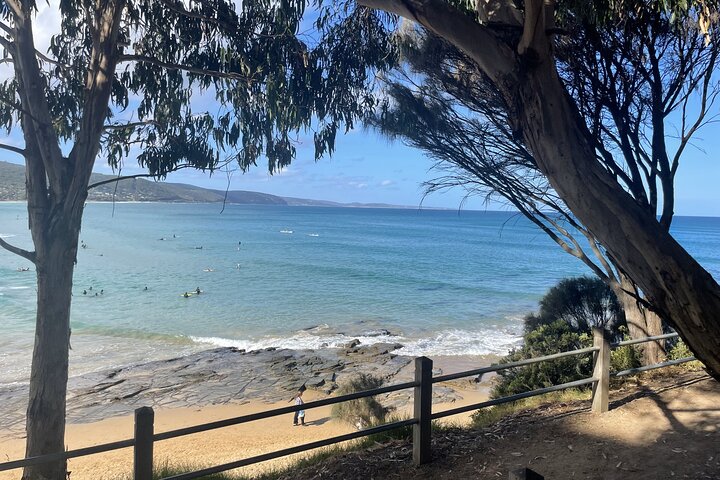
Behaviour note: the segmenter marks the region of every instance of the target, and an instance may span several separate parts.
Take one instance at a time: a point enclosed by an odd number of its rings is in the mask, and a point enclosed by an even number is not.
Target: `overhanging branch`
[[[114,177],[114,178],[98,182],[88,185],[88,190],[102,186],[107,184],[116,183],[124,180],[140,178],[145,178],[156,177],[152,174],[147,173],[141,174],[122,176]]]
[[[104,125],[103,129],[107,131],[108,130],[116,130],[133,129],[140,126],[145,126],[150,125],[159,126],[158,122],[154,120],[147,120],[143,121],[118,124],[108,124]]]
[[[216,78],[220,78],[238,80],[243,80],[250,83],[251,78],[236,72],[223,72],[194,67],[187,65],[171,63],[165,62],[159,59],[145,55],[131,54],[126,55],[121,55],[118,61],[118,64],[124,62],[135,62],[148,63],[163,68],[174,70],[178,70]]]
[[[515,54],[509,47],[498,40],[487,27],[478,23],[472,18],[446,2],[439,0],[357,0],[359,5],[392,13],[416,22],[448,41],[464,52],[477,63],[481,70],[495,81],[500,81],[504,77],[512,73],[515,67]]]
[[[88,185],[87,189],[89,190],[95,188],[105,185],[119,182],[125,180],[141,178],[154,178],[158,176],[153,174],[147,173],[141,173],[132,175],[118,176],[111,179],[105,180]],[[182,169],[189,168],[194,168],[194,165],[179,165],[169,170],[167,173],[171,173]]]
[[[32,262],[34,265],[36,256],[35,252],[31,252],[12,245],[7,242],[0,236],[0,247],[1,247]]]
[[[26,151],[24,149],[10,145],[0,143],[0,149],[2,149],[10,151],[18,154],[22,156],[25,156]]]

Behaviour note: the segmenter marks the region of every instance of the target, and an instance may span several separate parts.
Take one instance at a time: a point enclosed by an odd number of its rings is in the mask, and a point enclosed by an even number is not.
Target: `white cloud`
[[[51,0],[48,2],[38,2],[38,14],[34,20],[33,31],[36,48],[42,52],[46,52],[49,47],[51,37],[56,34],[60,33],[61,17],[59,4],[59,0]]]
[[[391,180],[382,180],[379,185],[383,187],[385,186],[389,186],[394,184],[395,182]]]

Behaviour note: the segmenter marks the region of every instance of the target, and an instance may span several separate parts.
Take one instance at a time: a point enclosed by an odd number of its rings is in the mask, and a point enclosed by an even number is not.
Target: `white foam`
[[[14,234],[6,234],[0,233],[0,238],[11,238],[17,236]]]
[[[401,343],[405,338],[393,335],[381,336],[349,336],[342,334],[316,335],[307,331],[303,331],[289,337],[264,337],[259,339],[245,340],[216,337],[202,337],[190,336],[192,340],[199,343],[205,343],[222,347],[234,347],[248,351],[257,350],[273,347],[277,348],[298,349],[340,348],[349,342],[355,339],[359,340],[363,346],[384,342],[396,342]]]
[[[340,333],[334,334],[318,334],[317,329],[303,331],[288,337],[265,337],[258,339],[233,339],[218,337],[208,337],[190,336],[193,341],[221,347],[233,347],[248,351],[269,348],[305,349],[340,348],[356,338],[363,345],[370,345],[378,343],[399,343],[404,346],[395,353],[411,356],[485,355],[489,354],[504,355],[512,348],[518,345],[521,339],[519,335],[510,331],[499,329],[488,329],[476,331],[468,331],[455,329],[438,332],[424,338],[412,338],[399,335],[377,335],[378,332],[369,332],[365,335],[352,336]]]
[[[435,336],[402,342],[404,347],[396,351],[399,354],[413,356],[445,356],[468,355],[486,355],[490,354],[501,355],[507,354],[509,350],[518,345],[521,340],[520,336],[512,332],[499,329],[485,329],[477,331],[470,331],[455,329],[436,333]]]

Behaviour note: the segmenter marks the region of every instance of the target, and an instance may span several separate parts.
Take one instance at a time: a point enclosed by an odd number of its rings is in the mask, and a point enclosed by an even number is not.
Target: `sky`
[[[296,160],[284,170],[271,176],[262,163],[246,172],[217,172],[211,176],[202,172],[186,170],[170,174],[166,181],[191,184],[214,189],[248,190],[284,196],[341,202],[381,203],[409,206],[439,207],[453,209],[496,210],[504,208],[502,204],[496,203],[485,204],[484,198],[472,197],[465,201],[465,191],[458,187],[444,193],[434,193],[423,200],[424,192],[422,182],[438,177],[442,173],[431,169],[433,162],[420,151],[406,146],[398,141],[392,142],[372,131],[358,129],[337,137],[335,154],[315,162],[313,158],[313,144],[311,134],[300,137]],[[676,215],[720,216],[720,163],[717,156],[720,151],[720,122],[705,127],[685,153],[676,180]],[[35,22],[36,43],[43,51],[49,43],[50,36],[59,29],[57,6],[58,0],[52,0],[48,3],[38,2],[40,12]],[[126,159],[123,174],[137,173],[141,172],[132,159]],[[14,132],[1,142],[23,146],[19,132]],[[113,174],[110,168],[99,158],[95,168],[98,173]],[[17,163],[22,161],[16,155],[3,151],[0,155],[0,159]],[[0,69],[0,77],[7,76],[7,66]]]

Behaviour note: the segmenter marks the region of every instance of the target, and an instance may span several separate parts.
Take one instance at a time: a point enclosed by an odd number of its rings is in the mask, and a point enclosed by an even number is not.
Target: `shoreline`
[[[155,432],[161,432],[286,406],[300,384],[308,385],[306,401],[327,398],[350,376],[361,373],[382,377],[385,385],[409,381],[414,378],[414,358],[391,353],[399,348],[399,344],[374,344],[370,345],[349,345],[343,349],[301,350],[274,349],[246,352],[231,348],[219,348],[181,357],[102,371],[71,378],[69,382],[66,439],[67,449],[73,449],[131,438],[133,433],[133,410],[141,406],[152,406],[155,411]],[[157,443],[155,451],[156,466],[164,463],[203,466],[222,463],[354,431],[354,427],[330,417],[331,406],[307,410],[308,427],[292,427],[290,414]],[[0,386],[0,403],[5,407],[0,422],[0,455],[6,460],[22,459],[24,451],[24,418],[28,385]],[[117,479],[130,472],[132,467],[132,448],[69,460],[72,479]],[[435,386],[433,390],[433,407],[438,411],[479,402],[488,398],[490,380],[470,378]],[[496,356],[439,356],[433,359],[435,376],[490,365]],[[404,390],[377,396],[396,415],[412,415],[412,390]],[[287,465],[291,461],[308,455],[308,452],[244,468],[242,473],[255,474]],[[447,418],[450,423],[467,423],[470,413]],[[0,474],[0,480],[18,477],[16,470]]]
[[[67,400],[67,424],[91,423],[132,413],[139,406],[150,406],[157,409],[199,408],[211,405],[260,403],[268,405],[290,398],[301,384],[318,394],[331,395],[350,376],[362,373],[382,378],[385,385],[410,381],[414,378],[413,358],[395,353],[402,345],[389,343],[359,344],[352,342],[344,348],[329,348],[314,350],[297,350],[269,348],[248,352],[231,347],[213,349],[178,357],[92,372],[69,378]],[[23,435],[28,389],[28,383],[0,384],[0,402],[5,410],[0,420],[0,437]],[[439,356],[435,358],[434,375],[438,375],[476,368],[492,363],[496,356]],[[434,402],[450,402],[458,399],[457,389],[487,389],[487,377],[481,384],[472,377],[434,387]],[[408,402],[412,392],[399,391],[386,396],[384,403],[391,407],[398,407]]]

